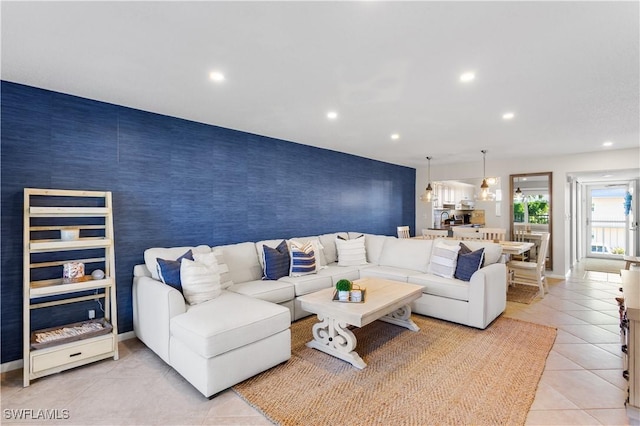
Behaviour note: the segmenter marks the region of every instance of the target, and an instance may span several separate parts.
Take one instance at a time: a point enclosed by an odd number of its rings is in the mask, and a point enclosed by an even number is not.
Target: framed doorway
[[[621,183],[619,184],[594,184],[586,186],[586,207],[585,211],[586,225],[586,234],[584,240],[584,252],[587,257],[610,259],[621,259],[630,249],[628,215],[625,216],[624,203],[629,184]]]

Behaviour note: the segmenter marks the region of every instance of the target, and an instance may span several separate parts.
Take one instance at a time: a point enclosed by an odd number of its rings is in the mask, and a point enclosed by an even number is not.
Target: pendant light
[[[430,178],[430,162],[432,158],[433,157],[427,156],[426,158],[428,161],[428,183],[426,189],[425,188],[424,200],[428,202],[431,202],[433,198],[433,189],[431,185]]]
[[[518,185],[514,195],[514,200],[517,201],[521,201],[522,199],[523,194],[521,189]],[[519,178],[516,178],[516,183],[519,183]]]
[[[489,191],[489,186],[487,182],[486,173],[486,156],[487,150],[480,150],[483,155],[483,178],[482,183],[480,187],[481,190],[480,195],[480,199],[483,200],[488,200],[492,199],[493,195]]]

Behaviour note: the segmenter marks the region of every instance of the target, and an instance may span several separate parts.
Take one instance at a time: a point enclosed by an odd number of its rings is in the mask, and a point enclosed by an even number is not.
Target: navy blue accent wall
[[[132,331],[132,310],[131,293],[133,265],[143,263],[143,251],[150,247],[206,244],[211,245],[347,231],[395,235],[397,225],[415,226],[415,169],[381,162],[342,153],[146,112],[3,81],[1,87],[1,321],[1,362],[22,358],[22,208],[24,187],[100,190],[113,191],[115,225],[118,314],[120,332]],[[85,319],[87,306],[72,304],[44,313],[46,320],[61,323]],[[44,322],[39,309],[32,314],[34,324]]]

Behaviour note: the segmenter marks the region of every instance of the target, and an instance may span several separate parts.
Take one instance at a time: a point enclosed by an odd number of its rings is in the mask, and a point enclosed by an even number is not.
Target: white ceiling
[[[483,148],[489,159],[599,151],[606,139],[615,143],[610,149],[639,147],[639,2],[86,2],[2,2],[2,79],[149,111],[349,153],[411,167],[426,167],[425,156],[433,156],[432,165],[481,160]],[[214,69],[227,75],[223,84],[213,83],[207,76]],[[477,78],[467,85],[459,82],[459,74],[472,70]],[[517,117],[507,122],[500,118],[505,111],[514,111]],[[338,111],[338,119],[330,122],[325,116],[328,110]],[[390,135],[397,132],[401,138],[392,142]]]

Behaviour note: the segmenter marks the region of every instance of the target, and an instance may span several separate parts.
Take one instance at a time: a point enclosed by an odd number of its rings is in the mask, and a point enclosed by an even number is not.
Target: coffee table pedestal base
[[[413,331],[420,331],[419,327],[411,320],[411,311],[410,306],[406,305],[391,313],[378,319],[383,321],[403,327]]]
[[[346,322],[320,315],[317,315],[319,322],[313,325],[312,332],[314,339],[306,344],[307,347],[316,349],[348,362],[358,369],[364,369],[367,365],[358,354],[354,350],[357,344],[357,339]],[[411,310],[408,305],[378,319],[380,320],[404,327],[413,331],[419,331],[419,327],[411,320]]]

